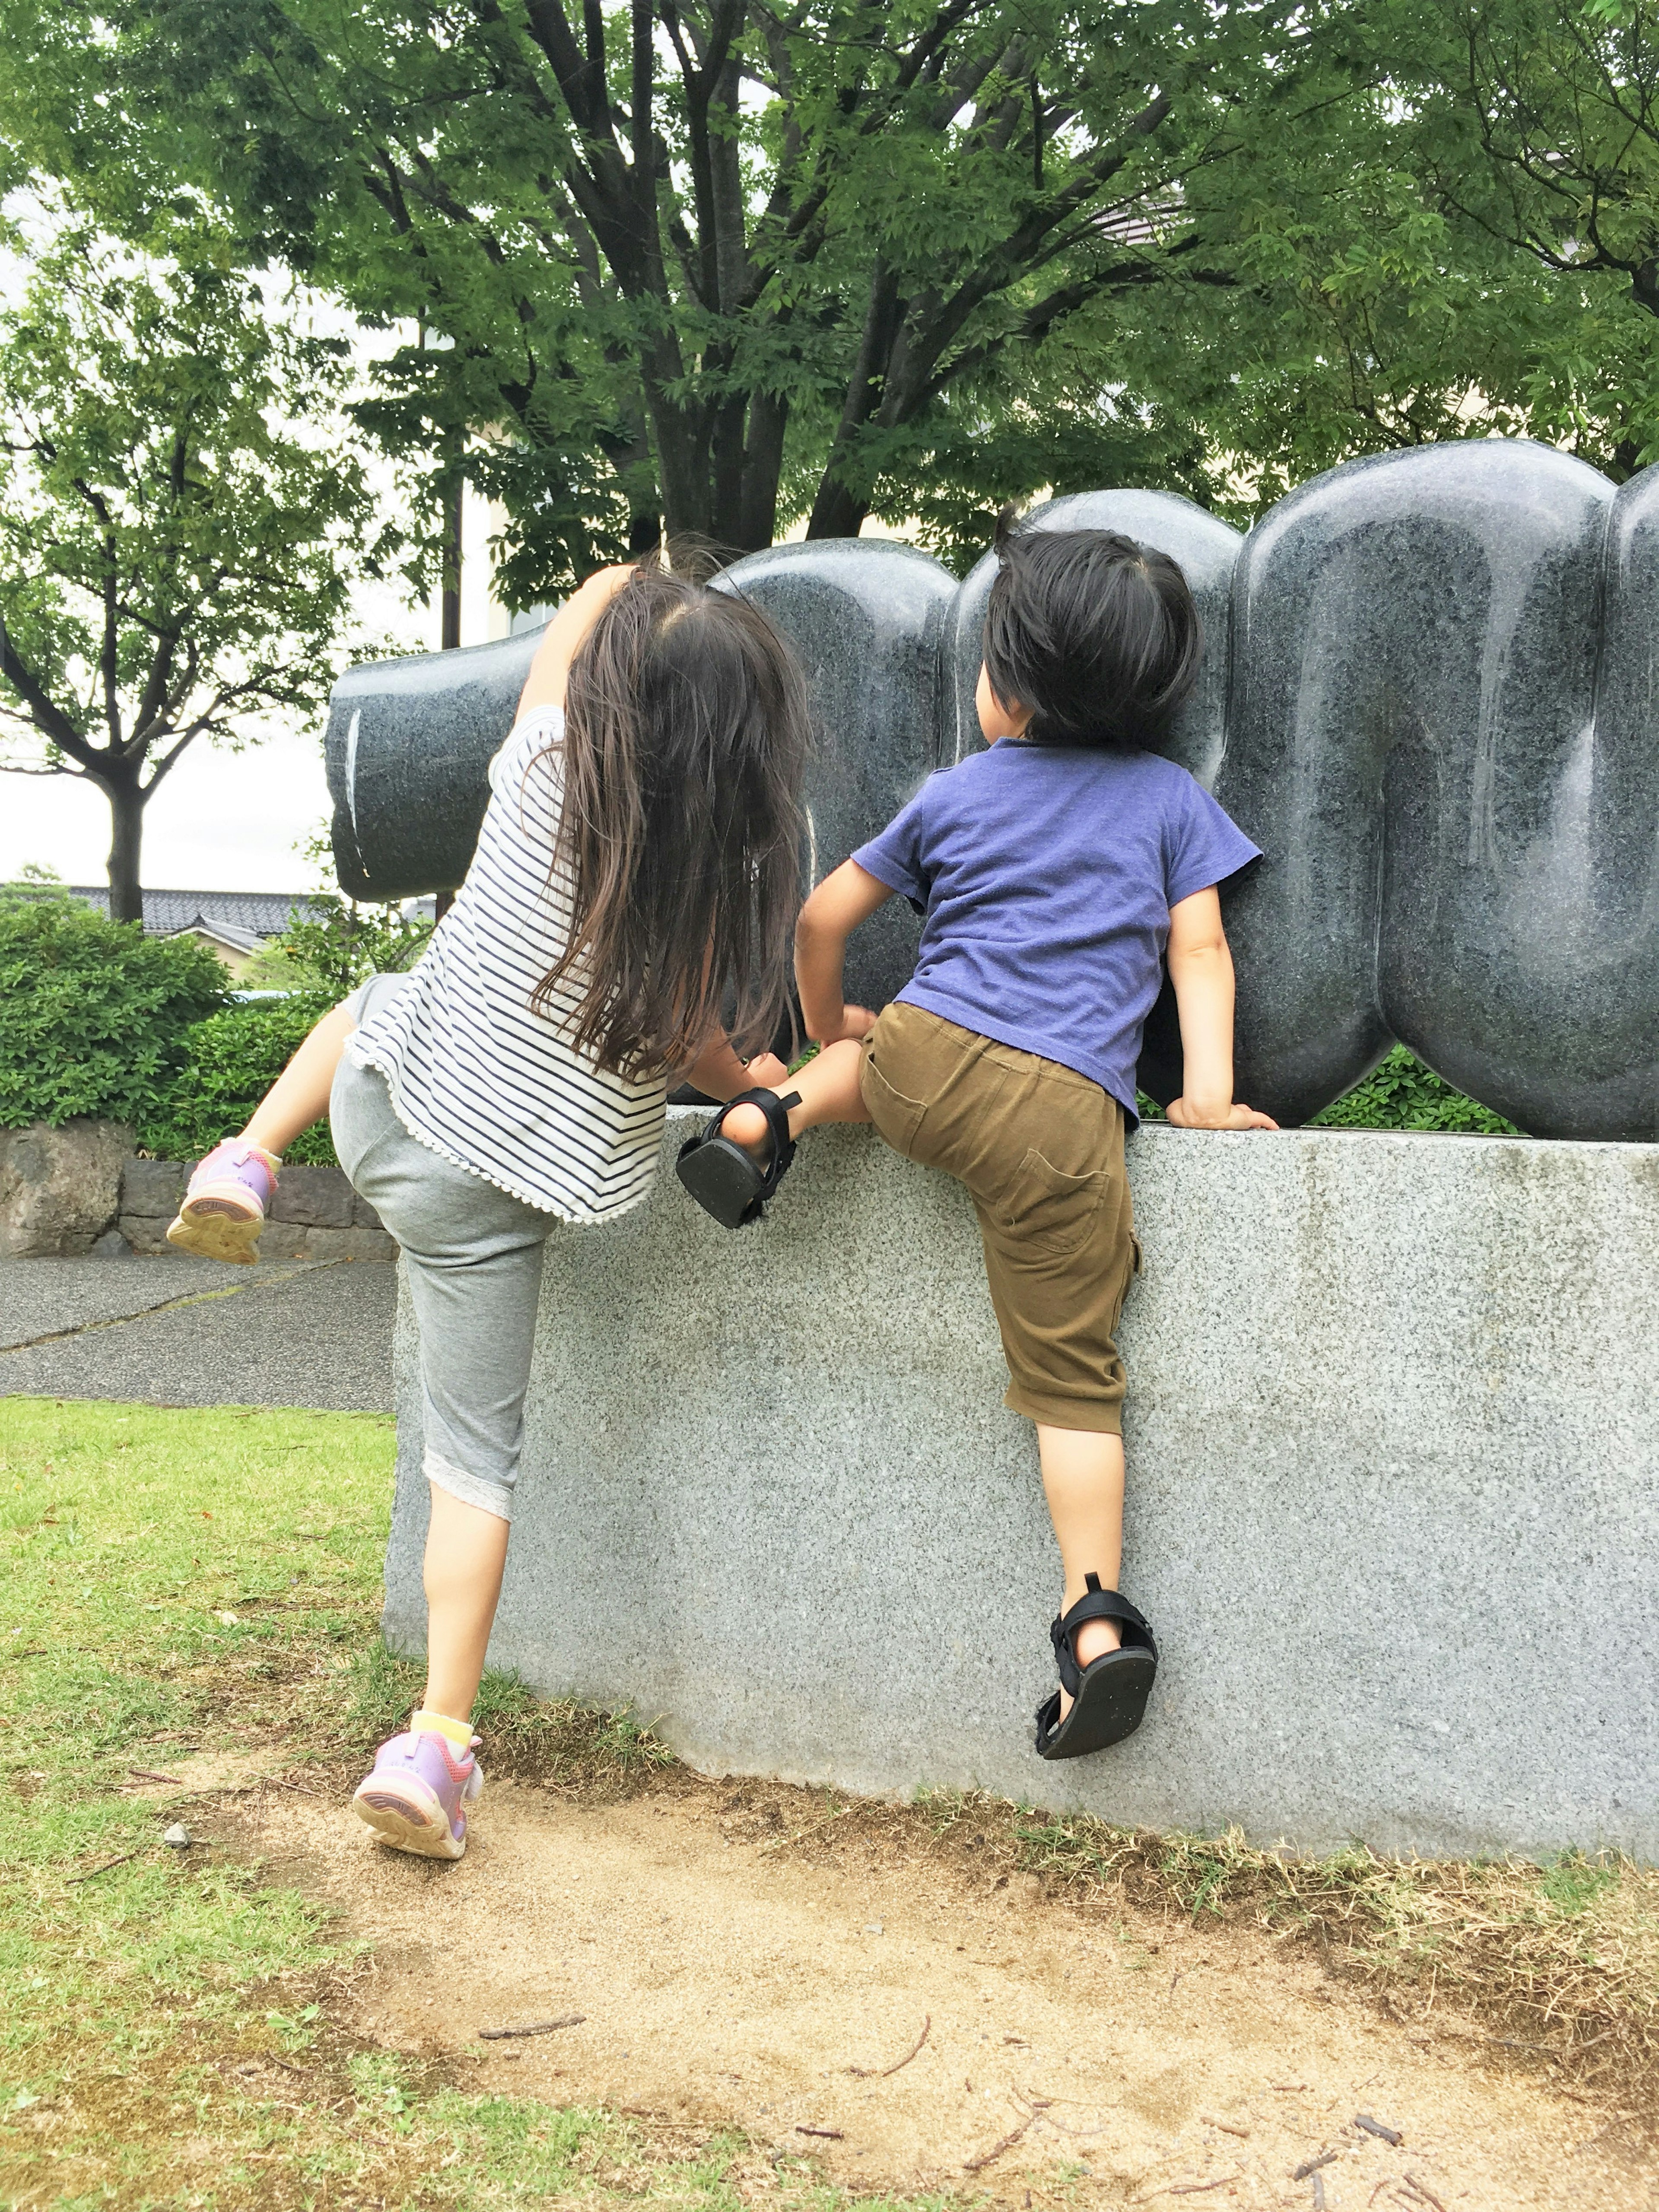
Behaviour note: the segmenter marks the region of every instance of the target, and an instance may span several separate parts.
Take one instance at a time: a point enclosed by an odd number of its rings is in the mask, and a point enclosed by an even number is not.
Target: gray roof
[[[288,928],[293,910],[298,907],[306,918],[325,915],[331,902],[307,893],[228,892],[200,890],[145,889],[143,893],[143,922],[147,934],[170,935],[199,926],[212,931],[225,941],[251,950]],[[107,913],[109,904],[107,886],[67,886],[72,895]]]

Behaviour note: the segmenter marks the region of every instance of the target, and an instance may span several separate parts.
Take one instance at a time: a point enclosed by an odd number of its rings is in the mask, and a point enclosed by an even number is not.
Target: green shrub
[[[227,972],[212,951],[196,938],[147,939],[138,925],[117,923],[65,892],[21,888],[0,891],[0,1127],[18,1127],[40,1121],[56,1126],[74,1116],[95,1116],[140,1126],[154,1113],[182,1065],[189,1030],[224,1002]]]
[[[140,1143],[156,1157],[194,1162],[222,1138],[240,1130],[315,1022],[335,1003],[330,994],[297,994],[278,999],[235,1004],[198,1024],[185,1038],[184,1065],[154,1113],[139,1128]],[[291,1164],[333,1164],[335,1158],[325,1121],[303,1134],[284,1154]]]
[[[1369,1077],[1314,1117],[1309,1126],[1495,1134],[1520,1134],[1512,1122],[1462,1093],[1424,1066],[1403,1046],[1395,1046]]]

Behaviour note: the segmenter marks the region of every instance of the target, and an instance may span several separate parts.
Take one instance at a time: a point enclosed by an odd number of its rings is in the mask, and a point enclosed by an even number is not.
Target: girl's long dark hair
[[[574,1014],[559,1010],[565,1035],[603,1069],[637,1079],[672,1072],[690,1062],[724,1024],[744,1054],[771,1044],[786,1000],[793,924],[799,906],[803,817],[799,796],[808,750],[809,724],[804,682],[790,648],[763,613],[742,598],[668,572],[649,561],[608,605],[574,659],[567,687],[561,851],[574,873],[574,915],[568,946],[532,997],[538,1012],[552,1014],[554,993],[568,983],[580,994]]]

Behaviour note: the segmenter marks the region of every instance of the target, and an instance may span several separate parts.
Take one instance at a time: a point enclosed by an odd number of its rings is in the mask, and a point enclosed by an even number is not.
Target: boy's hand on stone
[[[1167,1120],[1175,1126],[1189,1128],[1222,1130],[1278,1129],[1279,1126],[1274,1120],[1243,1103],[1235,1103],[1219,1109],[1200,1109],[1183,1097],[1171,1101],[1165,1109]]]

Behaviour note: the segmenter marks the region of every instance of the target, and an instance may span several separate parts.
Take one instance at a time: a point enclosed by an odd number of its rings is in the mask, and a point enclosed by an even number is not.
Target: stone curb
[[[259,1249],[261,1259],[360,1260],[388,1261],[397,1257],[396,1242],[380,1225],[377,1212],[354,1191],[343,1171],[336,1166],[298,1165],[284,1168]],[[177,1212],[190,1171],[189,1164],[131,1158],[124,1165],[115,1230],[134,1254],[165,1257],[173,1251],[164,1233]]]
[[[176,1214],[192,1164],[138,1158],[131,1153],[132,1132],[120,1124],[73,1119],[63,1125],[0,1131],[0,1257],[171,1256],[165,1231]],[[398,1249],[373,1207],[357,1195],[338,1167],[298,1165],[284,1169],[261,1245],[262,1259],[392,1261]]]

